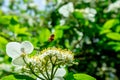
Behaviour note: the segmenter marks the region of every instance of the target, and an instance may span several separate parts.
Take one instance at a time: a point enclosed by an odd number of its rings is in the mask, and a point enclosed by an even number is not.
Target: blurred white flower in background
[[[95,22],[95,16],[97,13],[97,11],[95,9],[87,7],[88,8],[82,9],[79,11],[82,12],[85,19],[87,19],[92,22]]]
[[[37,5],[39,10],[45,10],[47,2],[46,0],[34,0],[34,3]]]
[[[37,8],[37,5],[34,3],[30,3],[27,5],[31,8]]]
[[[60,21],[60,25],[63,26],[65,23],[66,22],[65,19],[61,19]]]
[[[112,12],[110,11],[118,12],[119,9],[120,11],[120,0],[115,1],[117,2],[111,3],[108,7],[107,12]]]
[[[67,3],[69,4],[64,5],[61,7],[60,7],[58,11],[59,11],[59,13],[65,17],[69,17],[69,16],[74,10],[74,6],[72,2]]]
[[[32,44],[28,41],[25,41],[21,43],[15,42],[11,42],[6,45],[6,52],[8,56],[12,58],[12,61],[14,65],[24,65],[25,64],[23,60],[23,56],[27,55],[25,54],[30,54],[33,50],[34,49]]]
[[[1,64],[0,65],[0,71],[3,70],[8,71],[8,72],[12,71],[12,65],[3,63]]]

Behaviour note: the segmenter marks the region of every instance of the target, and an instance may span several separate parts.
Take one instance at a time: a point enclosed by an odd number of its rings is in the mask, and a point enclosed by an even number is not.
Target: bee
[[[50,35],[52,36],[50,36],[48,41],[50,42],[54,40],[54,36],[56,35],[52,34]]]

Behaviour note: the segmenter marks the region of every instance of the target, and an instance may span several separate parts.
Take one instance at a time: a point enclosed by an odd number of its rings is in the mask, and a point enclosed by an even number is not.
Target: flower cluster
[[[92,22],[95,22],[95,18],[94,18],[97,12],[95,9],[87,7],[87,8],[79,10],[81,11],[79,12],[83,13],[84,18]]]
[[[41,58],[45,60],[49,58],[51,58],[51,60],[53,63],[67,65],[72,64],[74,57],[73,59],[73,55],[71,51],[59,49],[57,48],[50,48],[46,49],[42,51],[41,52]]]
[[[65,67],[66,65],[69,66],[73,64],[74,57],[73,56],[72,52],[67,50],[63,50],[58,48],[51,48],[45,49],[38,54],[31,57],[30,57],[26,54],[30,54],[33,50],[34,49],[32,44],[28,41],[25,41],[21,43],[16,42],[12,42],[8,43],[6,47],[6,51],[9,57],[10,56],[12,59],[12,63],[15,65],[23,66],[24,70],[26,70],[26,72],[30,72],[36,76],[37,78],[37,80],[64,80],[64,78],[63,78],[66,73]]]
[[[61,14],[65,17],[69,17],[70,13],[72,13],[74,11],[74,7],[72,2],[71,2],[67,3],[67,4],[62,6],[61,8],[60,6],[59,13]]]
[[[112,12],[110,11],[118,12],[118,11],[120,8],[120,0],[115,1],[117,2],[111,3],[108,7],[107,12]]]

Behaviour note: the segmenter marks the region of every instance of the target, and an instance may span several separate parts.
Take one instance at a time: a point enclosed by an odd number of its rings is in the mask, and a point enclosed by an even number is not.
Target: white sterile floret
[[[66,73],[66,71],[64,67],[61,67],[60,69],[59,67],[55,74],[56,77],[63,77]]]
[[[74,7],[72,2],[67,3],[69,4],[64,5],[59,9],[59,13],[63,15],[65,17],[69,17],[70,14],[74,11]]]
[[[6,51],[7,55],[13,59],[13,61],[12,59],[13,64],[18,65],[22,65],[24,63],[22,55],[30,54],[33,50],[34,49],[32,44],[28,41],[25,41],[21,43],[15,42],[11,42],[6,45]]]
[[[12,64],[15,65],[25,65],[25,63],[22,56],[19,56],[19,57],[12,59]],[[27,61],[29,59],[26,58],[24,58],[27,63]]]

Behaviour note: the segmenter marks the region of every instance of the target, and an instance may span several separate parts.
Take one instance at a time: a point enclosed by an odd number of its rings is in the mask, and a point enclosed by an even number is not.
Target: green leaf
[[[113,27],[114,26],[119,23],[119,20],[117,19],[111,19],[106,22],[105,23],[103,26],[104,29],[109,29]]]
[[[7,44],[8,41],[3,37],[0,36],[0,44]]]
[[[65,80],[75,80],[73,76],[73,73],[69,72],[71,73],[69,73],[65,76]]]
[[[105,35],[107,36],[107,37],[111,39],[120,41],[120,34],[118,33],[112,32]]]
[[[41,28],[40,33],[40,34],[39,38],[41,43],[48,41],[49,38],[51,34],[52,33],[48,30],[50,29],[45,28]]]
[[[120,45],[118,46],[114,46],[113,48],[116,52],[119,51],[120,51]]]
[[[1,79],[2,80],[18,80],[13,76],[15,75],[8,75],[10,76],[6,76]]]
[[[113,32],[109,29],[104,29],[100,31],[101,36],[103,34],[105,34],[111,32]]]
[[[120,25],[117,26],[115,31],[118,32],[120,32]]]
[[[14,75],[9,75],[4,77],[1,79],[0,80],[36,80],[26,75],[20,75],[12,74]]]
[[[76,80],[97,80],[95,78],[89,75],[81,73],[77,74],[75,74],[73,75],[75,79]]]
[[[25,75],[16,75],[15,73],[14,77],[18,80],[35,80],[35,79],[29,76]]]
[[[15,16],[13,16],[10,21],[10,23],[14,25],[18,23],[18,18]]]
[[[73,12],[73,14],[75,18],[80,19],[84,18],[83,14],[78,10],[77,10]]]
[[[0,23],[3,24],[9,24],[10,22],[11,16],[0,16]]]
[[[120,42],[113,41],[109,41],[111,42],[108,42],[108,45],[112,47],[112,49],[116,51],[120,51]]]
[[[24,36],[26,35],[27,36],[30,35],[28,36],[32,35],[28,32],[28,28],[26,27],[20,27],[20,24],[16,24],[18,25],[11,25],[9,26],[12,32],[13,31],[16,35],[17,33],[17,37],[18,35],[21,36],[21,35]]]
[[[2,50],[6,50],[5,49],[6,46],[5,46],[8,42],[5,38],[0,36],[0,47]]]
[[[57,25],[56,27],[55,25],[55,29],[62,30],[66,30],[70,29],[70,26],[65,25],[67,26],[63,26]]]
[[[59,39],[63,37],[63,30],[55,30],[54,34],[55,36],[55,40]]]

